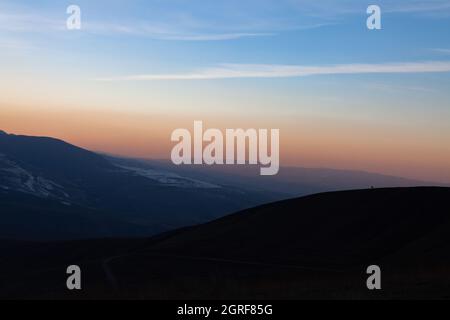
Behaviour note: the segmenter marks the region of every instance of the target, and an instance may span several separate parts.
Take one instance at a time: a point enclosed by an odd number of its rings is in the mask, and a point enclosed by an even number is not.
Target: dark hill
[[[274,203],[243,211],[192,229],[156,245],[154,248],[169,252],[175,252],[193,255],[269,262],[274,263],[331,266],[345,266],[382,257],[397,251],[412,241],[426,237],[450,220],[450,188],[418,187],[419,188],[375,189],[327,193]]]
[[[0,271],[0,295],[5,297],[78,298],[151,298],[155,299],[178,298],[241,298],[245,299],[284,298],[292,299],[307,298],[349,298],[449,298],[450,276],[450,231],[449,188],[407,188],[403,189],[377,189],[319,194],[312,196],[269,204],[228,216],[213,222],[164,234],[148,239],[123,240],[119,239],[36,244],[7,242],[1,245],[2,251]],[[76,295],[64,289],[65,268],[68,264],[80,264],[85,275],[84,290]],[[382,270],[383,291],[370,292],[366,287],[366,267],[373,264],[379,265]]]

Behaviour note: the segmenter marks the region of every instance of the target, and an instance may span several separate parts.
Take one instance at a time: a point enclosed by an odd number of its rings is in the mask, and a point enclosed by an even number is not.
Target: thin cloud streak
[[[186,28],[179,28],[179,30],[163,25],[154,24],[154,25],[142,23],[137,25],[129,24],[90,23],[84,24],[83,29],[90,33],[101,35],[124,35],[148,38],[157,40],[180,41],[218,41],[233,40],[245,38],[270,37],[275,36],[286,31],[305,31],[324,27],[334,25],[334,23],[319,23],[298,25],[282,28],[273,28],[268,30],[246,32],[237,31],[229,32],[225,31],[213,33],[204,31],[206,32],[182,31]],[[243,26],[242,30],[247,29]]]
[[[199,41],[226,41],[250,38],[272,37],[286,31],[315,29],[336,24],[335,22],[325,21],[316,21],[298,25],[286,22],[285,24],[279,25],[266,16],[244,20],[237,23],[212,23],[203,18],[196,18],[188,23],[177,20],[170,16],[166,17],[162,16],[155,19],[141,20],[135,20],[126,22],[82,20],[82,32],[92,35],[103,36],[126,36],[139,37],[156,40],[201,42]],[[6,9],[0,10],[0,31],[30,34],[40,33],[42,34],[66,32],[66,15],[56,16],[52,13],[41,12],[28,8],[19,7],[15,9]],[[264,21],[264,23],[253,25],[254,19]]]
[[[148,35],[155,39],[165,40],[190,41],[213,41],[232,40],[244,38],[257,37],[262,37],[273,36],[277,34],[271,33],[228,33],[224,34],[205,34],[183,35],[184,34],[176,35],[167,35],[169,34],[161,35]]]
[[[427,0],[429,1],[409,1],[406,3],[396,3],[395,2],[396,6],[388,7],[387,12],[414,13],[412,12],[439,12],[448,11],[450,8],[450,3],[445,0],[433,1]]]
[[[430,62],[395,63],[375,64],[348,64],[324,66],[275,65],[239,64],[223,64],[214,68],[209,68],[190,73],[170,74],[148,74],[112,77],[97,78],[96,81],[145,81],[168,80],[209,80],[247,78],[278,78],[301,77],[319,75],[371,74],[417,73],[435,73],[450,72],[450,61],[434,61]]]
[[[217,41],[232,40],[244,38],[276,36],[276,33],[262,32],[241,32],[219,33],[197,33],[193,32],[189,33],[177,32],[161,26],[157,25],[154,26],[148,25],[138,27],[131,25],[104,24],[100,23],[87,23],[84,27],[87,32],[100,35],[125,35],[148,38],[158,40],[181,41]]]
[[[178,32],[175,30],[164,26],[144,24],[142,23],[134,25],[132,24],[125,25],[96,22],[88,22],[82,24],[82,30],[90,34],[111,36],[116,35],[123,35],[148,38],[158,40],[185,41],[218,41],[233,40],[245,38],[275,36],[277,33],[269,32],[220,32],[216,33],[196,32]],[[20,33],[37,33],[60,32],[67,32],[66,21],[62,19],[45,18],[43,15],[33,14],[0,13],[0,31]],[[315,28],[320,26],[312,25],[304,28]]]
[[[308,16],[326,19],[332,19],[348,15],[360,15],[370,3],[362,3],[361,0],[324,0],[320,1],[314,0],[290,0],[296,10]],[[450,14],[450,2],[446,0],[378,0],[377,3],[372,3],[380,6],[383,13],[402,14],[416,14],[431,17],[436,15],[441,16]]]

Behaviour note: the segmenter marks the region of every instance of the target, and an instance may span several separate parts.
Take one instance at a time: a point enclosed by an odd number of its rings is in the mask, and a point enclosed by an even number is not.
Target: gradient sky
[[[89,149],[124,155],[152,158],[169,158],[171,146],[170,133],[178,127],[191,128],[193,120],[203,120],[206,127],[231,128],[279,128],[281,132],[281,165],[356,169],[450,183],[450,0],[397,0],[387,1],[335,0],[316,1],[312,0],[235,0],[71,1],[18,1],[0,0],[0,129],[13,133],[55,136]],[[366,27],[366,7],[375,3],[382,8],[382,31],[369,31]],[[66,31],[66,8],[71,4],[80,5],[82,12],[82,30]]]

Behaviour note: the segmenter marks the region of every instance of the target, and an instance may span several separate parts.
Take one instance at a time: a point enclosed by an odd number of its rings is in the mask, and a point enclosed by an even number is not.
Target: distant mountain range
[[[133,237],[148,236],[185,226],[206,222],[236,211],[279,200],[325,191],[378,187],[400,187],[432,184],[418,181],[361,172],[320,169],[282,168],[279,175],[272,177],[260,176],[256,167],[249,166],[239,167],[176,166],[164,161],[119,158],[92,152],[54,138],[14,135],[0,131],[0,204],[2,221],[0,232],[2,238],[29,240],[52,240],[112,237]]]
[[[214,299],[228,298],[237,299],[297,299],[320,298],[332,299],[387,298],[449,298],[450,270],[450,188],[419,187],[346,191],[320,194],[268,204],[243,211],[205,224],[173,231],[150,238],[136,239],[118,239],[41,243],[0,241],[0,297],[43,298],[93,298]],[[66,291],[62,279],[68,264],[81,265],[85,279],[83,291],[76,293]],[[382,272],[382,291],[372,292],[366,289],[366,267],[373,264],[380,265]]]
[[[361,171],[343,170],[320,168],[282,167],[277,175],[271,176],[260,176],[259,171],[259,167],[250,165],[242,166],[176,166],[168,161],[159,160],[141,160],[153,166],[173,172],[178,172],[184,176],[200,178],[206,181],[213,181],[225,185],[238,186],[245,189],[264,191],[274,193],[283,198],[290,198],[317,193],[333,191],[375,188],[401,187],[422,186],[450,186],[446,184],[404,178]]]
[[[3,238],[24,239],[77,239],[91,237],[118,236],[135,236],[150,235],[180,227],[204,222],[241,209],[276,199],[274,195],[267,192],[257,192],[216,184],[158,169],[138,161],[126,160],[107,157],[83,149],[53,138],[10,135],[3,133],[0,137],[0,202],[2,221],[0,232]]]

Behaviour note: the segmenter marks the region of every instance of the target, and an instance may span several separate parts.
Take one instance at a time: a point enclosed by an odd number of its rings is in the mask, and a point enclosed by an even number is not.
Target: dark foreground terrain
[[[423,188],[376,189],[327,193],[274,203],[243,211],[209,223],[179,230],[148,239],[112,239],[65,242],[36,242],[0,241],[0,298],[80,299],[115,298],[146,299],[227,299],[310,299],[314,298],[337,299],[356,299],[427,298],[450,299],[450,188]],[[75,264],[82,268],[82,291],[71,292],[66,289],[66,267]],[[375,292],[366,289],[366,267],[373,264],[380,265],[382,272],[382,290]]]

